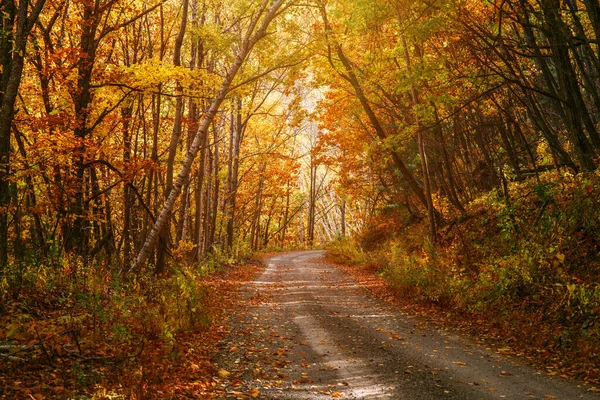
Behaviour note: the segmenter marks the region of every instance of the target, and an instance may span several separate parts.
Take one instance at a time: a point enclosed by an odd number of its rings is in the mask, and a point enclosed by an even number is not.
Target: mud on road
[[[232,333],[223,344],[215,362],[220,370],[215,379],[222,388],[222,398],[309,399],[345,398],[350,399],[463,399],[467,400],[496,399],[599,399],[598,394],[589,392],[588,387],[558,378],[548,378],[524,364],[523,360],[503,354],[474,339],[423,323],[419,319],[397,310],[375,298],[342,271],[324,262],[322,250],[281,254],[266,260],[266,268],[257,280],[248,284],[244,290],[245,301],[249,306],[232,316]]]

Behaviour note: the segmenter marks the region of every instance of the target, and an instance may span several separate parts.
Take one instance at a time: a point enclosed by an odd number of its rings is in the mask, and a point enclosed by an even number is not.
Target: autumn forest
[[[0,38],[0,365],[0,398],[68,398],[78,393],[114,393],[130,398],[164,398],[164,371],[136,374],[141,364],[181,365],[183,349],[194,334],[218,342],[215,330],[235,307],[235,288],[256,274],[266,253],[325,247],[329,261],[381,278],[396,297],[478,332],[491,330],[534,358],[543,355],[558,373],[593,383],[600,381],[600,174],[600,3],[589,0],[2,0]],[[209,355],[201,354],[195,362],[200,376],[210,375]],[[50,371],[69,371],[61,383],[48,383]],[[22,372],[27,374],[19,388],[12,379]],[[216,390],[207,377],[202,394]]]

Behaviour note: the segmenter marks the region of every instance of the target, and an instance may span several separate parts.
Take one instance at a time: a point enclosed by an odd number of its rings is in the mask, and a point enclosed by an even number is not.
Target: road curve
[[[246,302],[253,304],[232,318],[233,332],[223,344],[221,354],[215,361],[224,373],[216,379],[224,385],[223,398],[244,398],[249,395],[269,399],[318,399],[333,398],[360,399],[409,399],[413,400],[444,399],[478,400],[491,399],[599,399],[598,394],[589,392],[583,385],[557,378],[544,378],[541,373],[523,365],[523,361],[494,351],[481,342],[421,323],[418,319],[405,314],[376,299],[340,270],[323,262],[324,251],[305,251],[281,254],[266,260],[266,269],[257,280],[248,284],[245,290]]]

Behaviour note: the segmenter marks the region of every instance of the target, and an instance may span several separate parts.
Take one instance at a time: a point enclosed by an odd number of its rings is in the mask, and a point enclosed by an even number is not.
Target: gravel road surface
[[[340,270],[323,261],[324,251],[306,251],[281,254],[266,260],[266,268],[260,277],[246,286],[244,297],[249,306],[232,317],[233,332],[223,344],[216,363],[221,370],[217,379],[223,387],[224,398],[311,399],[341,398],[348,399],[463,399],[468,400],[499,399],[600,399],[600,395],[589,391],[590,387],[556,377],[550,378],[527,366],[523,359],[506,354],[502,349],[490,348],[486,343],[433,326],[393,308],[370,295],[367,290]]]

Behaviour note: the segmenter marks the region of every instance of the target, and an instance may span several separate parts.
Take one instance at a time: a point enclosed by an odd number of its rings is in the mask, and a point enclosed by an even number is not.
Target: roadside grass
[[[566,374],[597,383],[600,377],[600,176],[596,173],[575,175],[548,173],[536,179],[510,184],[508,198],[501,196],[495,191],[477,199],[467,206],[467,214],[454,216],[446,210],[446,224],[441,227],[437,245],[432,245],[427,238],[427,224],[423,221],[406,224],[387,217],[371,222],[359,238],[342,240],[331,245],[328,251],[336,261],[370,269],[380,274],[399,295],[414,302],[431,305],[479,329],[503,337],[516,349],[543,360],[550,373]]]

